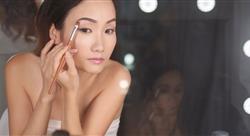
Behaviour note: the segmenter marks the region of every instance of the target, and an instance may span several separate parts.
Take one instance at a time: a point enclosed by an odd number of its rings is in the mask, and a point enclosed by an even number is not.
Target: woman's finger
[[[56,51],[61,49],[62,47],[63,49],[63,45],[61,44],[57,44],[59,45],[55,45],[57,46],[55,47],[48,53],[47,54],[44,59],[43,66],[43,67],[50,66],[52,65],[50,64],[54,62],[54,60],[56,54],[55,53]]]
[[[51,51],[47,53],[47,56],[50,58],[56,57],[55,56],[59,50],[60,51],[64,46],[63,47],[63,43],[59,43],[61,44],[55,45],[55,46]]]
[[[56,70],[59,65],[60,62],[63,56],[68,49],[68,48],[69,47],[65,46],[59,51],[58,51],[54,58],[55,63],[54,64],[54,70]]]
[[[42,64],[43,63],[44,63],[45,58],[48,52],[54,44],[54,40],[52,38],[45,46],[42,50],[40,56]]]
[[[60,50],[59,49],[55,56],[55,60],[60,60],[65,53],[68,49],[68,47],[67,46],[63,46]]]
[[[65,59],[68,67],[68,71],[69,73],[74,75],[74,74],[78,73],[77,72],[73,58],[71,54],[67,51],[65,55]]]

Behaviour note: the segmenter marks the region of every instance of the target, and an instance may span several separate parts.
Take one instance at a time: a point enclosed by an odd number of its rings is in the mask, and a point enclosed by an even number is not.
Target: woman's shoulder
[[[123,65],[116,61],[112,60],[110,60],[110,61],[105,69],[106,72],[104,73],[109,75],[114,79],[126,79],[130,81],[131,80],[131,76],[129,70]]]
[[[122,90],[129,91],[127,90],[130,85],[131,81],[131,76],[129,70],[124,66],[118,62],[111,60],[108,64],[106,68],[105,69],[105,74],[103,74],[103,80],[105,83],[105,88],[110,88],[107,90],[113,91],[111,90],[117,91],[117,89]]]
[[[5,68],[6,72],[16,72],[14,73],[19,75],[22,74],[27,74],[27,71],[30,75],[31,73],[29,72],[33,72],[30,70],[36,68],[36,66],[39,66],[39,58],[37,56],[30,52],[27,52],[23,53],[19,53],[14,55],[10,57],[6,63]]]

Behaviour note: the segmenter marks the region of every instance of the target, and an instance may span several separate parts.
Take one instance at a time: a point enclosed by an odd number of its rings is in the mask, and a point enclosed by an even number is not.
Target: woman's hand
[[[66,51],[65,56],[65,58],[67,69],[62,69],[58,75],[57,80],[59,84],[60,84],[64,91],[67,91],[64,93],[71,93],[75,94],[75,96],[77,95],[77,91],[79,88],[79,77],[77,69],[76,69],[72,54],[78,53],[76,49],[71,49],[71,51]]]
[[[42,98],[43,98],[47,101],[51,101],[54,99],[54,95],[56,90],[56,83],[52,84],[51,90],[52,94],[49,94],[49,88],[55,75],[57,69],[64,54],[68,51],[68,47],[63,45],[62,43],[55,45],[54,40],[50,40],[45,46],[42,50],[41,55],[41,68],[43,80]],[[66,63],[68,66],[68,70],[64,71],[60,71],[58,78],[60,85],[65,89],[63,90],[68,90],[70,86],[74,89],[78,88],[79,84],[79,83],[75,82],[78,81],[78,74],[74,74],[74,76],[69,76],[74,70],[76,71],[72,57],[68,52],[65,58],[66,58]],[[52,48],[53,44],[55,47]],[[67,82],[66,83],[66,79],[68,78]]]

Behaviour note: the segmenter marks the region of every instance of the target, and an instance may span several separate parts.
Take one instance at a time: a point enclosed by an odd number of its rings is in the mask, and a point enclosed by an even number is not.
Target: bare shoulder
[[[6,79],[10,79],[10,81],[16,80],[15,81],[19,82],[19,84],[24,84],[22,83],[27,82],[27,79],[31,79],[29,77],[34,75],[34,73],[38,73],[39,68],[39,58],[32,53],[20,53],[16,54],[7,61],[5,65],[5,75]]]
[[[26,53],[20,53],[16,54],[9,58],[10,59],[6,62],[5,69],[6,71],[10,71],[10,72],[12,71],[23,73],[30,70],[32,68],[33,68],[38,65],[38,57],[33,54],[33,53],[28,52]],[[32,66],[34,67],[29,67]]]
[[[131,80],[131,76],[129,70],[124,66],[118,62],[114,61],[111,60],[105,69],[105,74],[107,85],[108,88],[116,88],[115,90],[119,89],[124,90],[128,89],[129,85],[130,87]]]
[[[130,73],[128,69],[124,66],[118,62],[111,60],[107,67],[106,66],[107,73],[105,73],[111,75],[113,79],[116,79],[121,80],[119,79],[129,80],[130,82],[131,78]]]

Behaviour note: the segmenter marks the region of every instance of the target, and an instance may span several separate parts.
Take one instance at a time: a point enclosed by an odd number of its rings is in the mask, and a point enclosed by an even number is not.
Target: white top
[[[8,110],[6,109],[3,114],[0,121],[0,135],[3,136],[1,135],[7,136],[9,135],[8,120]],[[120,120],[120,118],[114,120],[113,121],[107,131],[105,135],[106,136],[116,136],[118,131]],[[49,120],[49,122],[47,130],[47,134],[51,134],[53,132],[58,129],[61,129],[61,121],[57,120]]]

